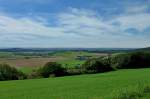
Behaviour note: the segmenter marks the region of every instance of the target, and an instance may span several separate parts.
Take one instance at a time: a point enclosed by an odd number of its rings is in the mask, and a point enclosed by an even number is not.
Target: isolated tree
[[[52,75],[55,76],[61,76],[65,75],[66,70],[64,70],[66,69],[62,67],[61,64],[59,64],[55,62],[50,62],[46,63],[43,67],[39,69],[39,71],[42,76],[46,78]]]

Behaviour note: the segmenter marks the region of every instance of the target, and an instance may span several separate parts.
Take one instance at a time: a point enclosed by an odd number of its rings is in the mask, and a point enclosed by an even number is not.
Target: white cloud
[[[150,44],[150,40],[145,38],[143,35],[143,37],[132,35],[127,35],[130,33],[126,33],[125,30],[129,28],[134,28],[141,32],[145,29],[149,27],[150,27],[150,14],[148,13],[143,13],[132,15],[134,14],[130,15],[131,14],[119,16],[115,18],[107,20],[103,20],[103,17],[101,16],[97,13],[93,11],[89,10],[70,8],[68,12],[64,12],[57,15],[56,14],[56,19],[55,21],[57,24],[53,26],[49,25],[45,25],[46,19],[40,18],[38,19],[39,21],[28,18],[21,18],[17,19],[10,16],[4,14],[0,14],[0,42],[5,41],[6,45],[11,46],[16,44],[16,46],[21,46],[40,47],[42,46],[47,47],[142,47],[147,46]],[[11,42],[7,42],[7,39],[11,40]],[[0,45],[2,44],[1,42]],[[136,44],[138,43],[139,45]]]
[[[6,35],[9,34],[17,34],[19,35],[23,33],[24,34],[31,35],[29,34],[40,35],[44,36],[57,37],[58,35],[62,35],[61,30],[59,28],[55,27],[50,27],[44,26],[41,22],[37,22],[27,18],[16,19],[8,16],[2,15],[0,15],[0,32],[2,33],[6,33]]]
[[[120,24],[120,28],[123,30],[130,28],[134,28],[140,31],[142,31],[147,28],[150,27],[150,14],[148,13],[140,13],[142,14],[131,15],[121,16],[113,20],[113,22],[118,22]]]
[[[150,12],[149,14],[150,6],[150,1],[148,1],[141,3],[137,1],[137,2],[127,4],[125,7],[125,12],[121,15],[123,16],[120,16],[116,18],[115,18],[114,22],[116,22],[120,24],[122,26],[120,26],[122,30],[124,30],[130,28],[135,28],[137,30],[142,32],[145,29],[150,27]]]
[[[112,29],[113,27],[106,22],[103,21],[101,17],[96,14],[97,13],[89,10],[76,9],[74,8],[72,9],[71,9],[69,13],[61,13],[58,18],[59,18],[58,24],[62,27],[64,28],[65,32],[72,32],[76,33],[80,35],[94,35],[94,36],[98,34],[99,35],[100,35],[107,31],[108,32],[112,31]]]

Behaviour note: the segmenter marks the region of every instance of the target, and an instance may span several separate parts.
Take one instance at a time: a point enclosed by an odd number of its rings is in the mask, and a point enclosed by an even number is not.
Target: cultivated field
[[[19,67],[35,67],[42,66],[46,63],[51,61],[52,62],[57,61],[61,61],[65,59],[64,57],[56,57],[48,58],[44,58],[40,57],[42,58],[31,58],[27,59],[23,58],[9,59],[5,58],[4,60],[4,58],[0,59],[0,63],[6,63],[12,66]]]
[[[82,75],[78,76],[60,77],[56,78],[38,79],[26,80],[10,81],[6,81],[0,82],[0,99],[114,99],[111,97],[115,96],[116,91],[120,90],[121,89],[130,87],[142,82],[150,84],[150,76],[149,78],[150,73],[150,69],[132,69],[130,70],[122,70],[106,73],[96,74]],[[141,97],[141,99],[150,99],[149,94],[148,94],[144,96],[146,97]]]
[[[86,58],[85,60],[75,59],[79,56],[84,56],[82,57],[87,56],[96,57],[105,56],[108,54],[106,53],[90,53],[82,51],[68,51],[64,52],[57,52],[53,54],[50,54],[46,55],[42,53],[37,53],[41,55],[41,56],[35,54],[34,52],[32,56],[31,55],[30,57],[31,53],[26,53],[26,56],[25,53],[20,53],[16,55],[16,53],[14,56],[14,53],[6,52],[1,52],[0,55],[0,63],[5,63],[10,65],[16,67],[22,71],[26,73],[31,72],[32,70],[42,66],[48,62],[57,62],[61,64],[65,67],[69,67],[67,68],[78,66],[85,62]]]

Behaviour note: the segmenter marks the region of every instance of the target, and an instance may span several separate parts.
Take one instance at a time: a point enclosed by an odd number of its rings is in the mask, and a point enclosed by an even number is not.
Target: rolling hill
[[[149,77],[150,73],[150,69],[133,69],[131,70],[123,70],[110,72],[106,73],[96,74],[82,75],[76,76],[60,77],[56,78],[38,79],[26,80],[10,81],[6,81],[0,82],[0,99],[112,99],[107,97],[111,96],[114,92],[115,92],[120,89],[135,85],[139,83],[139,82],[150,83],[150,79]],[[144,98],[144,97],[141,99],[150,99],[148,98]]]

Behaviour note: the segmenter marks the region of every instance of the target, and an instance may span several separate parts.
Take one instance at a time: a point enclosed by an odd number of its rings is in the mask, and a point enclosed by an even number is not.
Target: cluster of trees
[[[37,70],[36,70],[31,73],[27,75],[26,75],[20,71],[17,70],[17,69],[6,64],[0,64],[0,80],[15,80],[29,78],[41,78],[56,77],[70,75],[75,75],[89,73],[97,73],[106,72],[119,69],[142,68],[146,68],[150,67],[150,53],[142,52],[136,52],[132,53],[120,53],[114,54],[110,56],[108,56],[97,58],[87,60],[83,65],[77,68],[66,68],[62,67],[62,65],[55,62],[49,62],[47,63],[42,67]]]
[[[110,63],[113,68],[122,69],[127,69],[142,68],[149,68],[150,66],[150,53],[148,52],[133,52],[131,53],[125,53],[115,54],[110,57],[111,61],[111,63]]]
[[[0,64],[0,81],[9,80],[19,80],[27,78],[26,77],[26,75],[22,72],[17,70],[17,69],[6,64]]]
[[[28,78],[42,78],[45,77],[43,78],[54,77],[65,76],[67,73],[65,68],[61,66],[62,65],[55,62],[49,62],[47,63],[42,67],[35,71],[34,71],[30,74],[29,74]]]
[[[145,68],[150,68],[150,53],[148,52],[133,52],[131,53],[120,53],[114,54],[110,56],[101,57],[99,58],[91,59],[87,61],[81,66],[82,72],[87,73],[97,73],[110,71],[120,69],[128,69]]]

